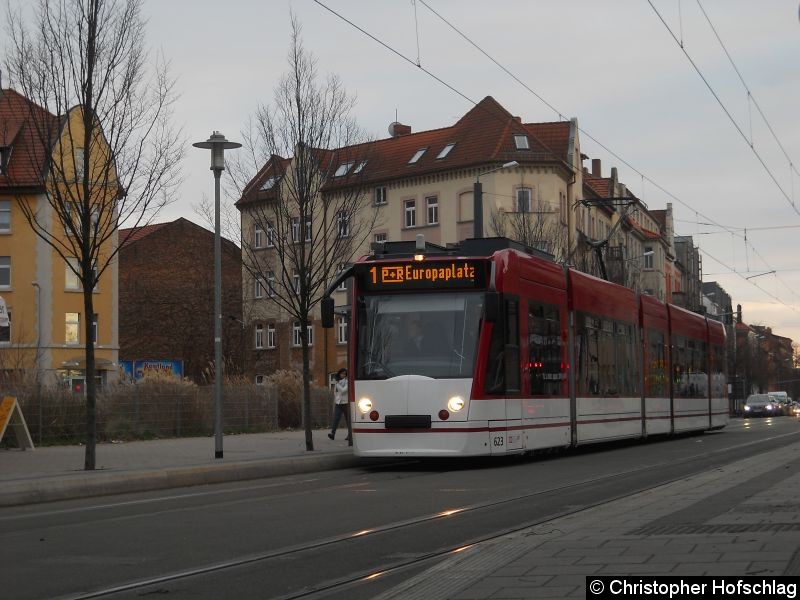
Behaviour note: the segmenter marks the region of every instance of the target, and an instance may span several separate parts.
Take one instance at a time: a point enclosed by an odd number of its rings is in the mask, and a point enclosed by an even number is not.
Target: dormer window
[[[260,189],[260,191],[266,191],[272,189],[279,179],[279,177],[275,176],[271,177],[265,181],[262,185]]]
[[[528,136],[524,134],[514,134],[514,138],[515,144],[517,150],[529,150],[530,148]]]
[[[440,152],[437,156],[437,160],[445,158],[448,155],[455,145],[454,141],[453,143],[448,143]]]
[[[414,164],[419,161],[420,158],[424,155],[427,150],[427,148],[423,148],[418,150],[417,150],[415,154],[413,155],[408,164]]]
[[[341,164],[339,166],[335,172],[333,177],[341,177],[347,174],[350,169],[353,165],[355,161],[349,161]]]

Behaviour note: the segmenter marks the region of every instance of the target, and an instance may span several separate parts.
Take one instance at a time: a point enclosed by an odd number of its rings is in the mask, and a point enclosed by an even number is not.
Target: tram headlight
[[[461,410],[465,405],[463,398],[459,396],[454,396],[449,399],[447,406],[451,412],[457,412]]]
[[[367,397],[362,397],[357,404],[359,411],[363,414],[367,413],[373,408],[373,403],[371,399]]]

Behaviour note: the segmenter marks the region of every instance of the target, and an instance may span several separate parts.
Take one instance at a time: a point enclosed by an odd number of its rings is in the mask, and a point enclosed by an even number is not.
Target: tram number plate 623
[[[505,442],[504,437],[505,436],[494,436],[493,438],[493,442],[492,442],[494,447],[503,447]]]

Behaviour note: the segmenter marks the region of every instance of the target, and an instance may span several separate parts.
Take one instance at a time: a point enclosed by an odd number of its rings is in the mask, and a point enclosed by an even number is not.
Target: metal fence
[[[98,391],[96,408],[98,441],[105,441],[212,435],[214,426],[213,386],[123,385],[109,387]],[[34,443],[39,445],[82,443],[86,436],[86,397],[62,388],[38,388],[34,386],[2,386],[0,396],[16,396]],[[276,385],[226,385],[223,390],[223,428],[226,433],[262,432],[303,427],[300,394],[280,393]],[[331,394],[328,390],[312,389],[311,408],[312,428],[325,427],[330,421],[332,410]],[[5,445],[17,445],[10,427],[1,443]]]

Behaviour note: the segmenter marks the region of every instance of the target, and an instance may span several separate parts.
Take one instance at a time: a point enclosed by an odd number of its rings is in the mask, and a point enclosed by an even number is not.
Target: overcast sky
[[[396,119],[419,131],[451,125],[487,94],[528,123],[578,117],[583,153],[602,160],[604,176],[616,165],[622,181],[652,210],[673,202],[676,234],[693,236],[702,253],[704,280],[719,282],[743,308],[745,322],[772,326],[774,332],[800,342],[800,164],[800,24],[797,0],[650,0],[568,0],[479,1],[475,0],[319,0],[412,61],[406,61],[312,0],[145,0],[144,13],[149,20],[147,45],[169,58],[181,95],[176,114],[191,142],[207,139],[214,129],[241,141],[240,131],[259,103],[271,103],[275,84],[287,68],[290,8],[302,23],[304,44],[317,58],[321,73],[335,73],[358,100],[355,117],[373,137],[387,137],[387,125]],[[193,207],[214,191],[207,150],[188,149],[181,195],[160,217],[161,222],[182,216],[201,223]],[[518,83],[431,10],[436,12],[525,84]],[[411,63],[417,62],[460,93],[452,91]],[[718,102],[683,51],[687,53],[718,96]],[[733,59],[732,65],[714,30]]]

